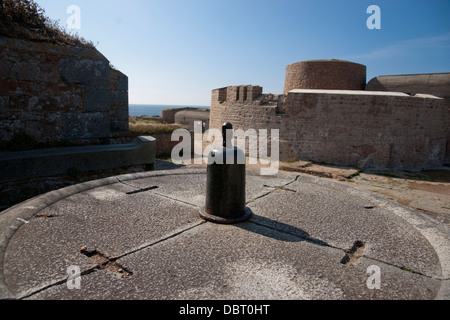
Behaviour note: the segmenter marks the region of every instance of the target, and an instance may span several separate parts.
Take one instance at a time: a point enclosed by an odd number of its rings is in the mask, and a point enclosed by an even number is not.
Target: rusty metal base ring
[[[236,216],[226,217],[221,217],[212,215],[206,212],[206,208],[204,206],[198,209],[201,217],[206,220],[214,223],[223,224],[234,224],[238,223],[243,222],[249,219],[252,215],[253,214],[250,208],[246,207],[246,209],[244,213]]]

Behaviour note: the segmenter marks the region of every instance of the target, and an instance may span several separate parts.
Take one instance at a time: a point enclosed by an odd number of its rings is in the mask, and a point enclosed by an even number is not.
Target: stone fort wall
[[[45,142],[67,140],[74,140],[86,142],[109,138],[112,130],[128,130],[128,78],[120,72],[111,68],[108,60],[95,49],[66,46],[1,37],[0,39],[0,141],[7,142],[20,132],[24,132],[31,136],[38,142]]]
[[[443,99],[430,96],[416,97],[402,93],[334,90],[319,90],[297,89],[283,95],[263,94],[260,86],[234,86],[212,90],[211,115],[210,126],[219,130],[224,122],[229,121],[233,123],[235,129],[280,129],[280,160],[297,159],[363,168],[393,168],[414,170],[442,166],[446,161],[449,110]]]
[[[283,93],[286,94],[291,90],[300,88],[305,89],[320,89],[343,90],[364,90],[366,83],[366,66],[359,64],[346,61],[336,60],[311,60],[295,63],[287,66],[286,71],[285,84]]]
[[[397,75],[379,76],[369,81],[366,87],[366,90],[375,91],[382,91],[405,92],[411,95],[417,95],[415,94],[425,93],[437,96],[443,98],[448,107],[449,115],[446,117],[448,121],[447,127],[450,128],[450,78],[450,73],[436,73],[432,74],[421,74]],[[450,164],[450,129],[448,129],[448,137],[446,163]]]

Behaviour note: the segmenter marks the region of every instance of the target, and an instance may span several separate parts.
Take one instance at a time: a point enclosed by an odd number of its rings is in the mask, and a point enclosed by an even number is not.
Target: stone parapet
[[[26,180],[31,178],[48,177],[66,174],[71,170],[75,170],[78,172],[84,172],[142,165],[152,168],[155,164],[156,144],[155,138],[148,136],[137,137],[131,144],[113,145],[91,146],[49,149],[15,152],[8,152],[0,153],[0,183],[15,181]]]

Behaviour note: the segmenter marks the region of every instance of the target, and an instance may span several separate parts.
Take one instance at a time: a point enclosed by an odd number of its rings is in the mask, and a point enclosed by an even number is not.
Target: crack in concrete
[[[261,223],[249,220],[248,222],[252,223],[256,225],[270,229],[281,233],[296,237],[311,244],[315,245],[328,247],[334,249],[341,251],[346,255],[341,261],[342,264],[347,264],[351,266],[355,266],[359,259],[363,258],[385,264],[398,269],[409,272],[431,279],[441,281],[449,280],[450,279],[427,275],[418,271],[407,268],[404,266],[397,265],[380,259],[368,256],[363,253],[367,246],[366,242],[360,248],[356,245],[362,242],[356,241],[354,246],[350,250],[338,247],[330,244],[319,239],[315,239],[310,237],[304,237],[300,235],[294,233]],[[348,262],[346,257],[348,256]],[[362,252],[360,251],[362,248]]]
[[[272,188],[274,189],[255,198],[248,200],[246,204],[248,204],[247,205],[265,197],[279,190],[287,191],[296,193],[297,192],[296,190],[288,189],[286,187],[296,182],[297,182],[300,177],[301,176],[297,175],[294,180],[291,181],[283,185],[275,186],[263,185],[263,187]]]
[[[168,199],[182,203],[187,205],[192,206],[196,208],[200,208],[196,205],[191,203],[175,198],[173,198],[164,194],[162,194],[158,192],[153,192],[157,195]]]
[[[138,193],[150,191],[155,190],[159,188],[158,186],[154,186],[146,188],[140,188],[134,185],[129,184],[119,180],[119,182],[125,185],[133,188],[138,190],[131,191],[126,193],[128,195],[136,194]],[[159,192],[152,192],[155,194],[162,197],[175,201],[191,206],[198,207],[197,205],[191,203],[175,198],[168,196]]]
[[[106,270],[110,272],[119,278],[124,279],[130,277],[133,273],[125,268],[125,267],[116,262],[117,259],[110,259],[105,255],[97,251],[98,250],[89,251],[86,249],[80,252],[89,258],[102,270]]]
[[[29,289],[26,294],[25,294],[21,296],[17,297],[17,300],[21,300],[32,297],[33,296],[45,291],[53,287],[57,286],[62,285],[65,283],[67,283],[68,279],[67,277],[63,278],[63,279],[55,281],[40,288],[33,289]],[[99,266],[98,266],[91,268],[80,273],[80,277],[88,275],[94,272],[99,271],[101,270]]]
[[[358,260],[362,257],[364,252],[366,248],[367,247],[365,243],[361,241],[356,241],[351,249],[347,251],[345,256],[344,257],[341,261],[342,264],[347,265],[353,266],[357,264]]]
[[[192,225],[179,231],[175,232],[157,240],[149,244],[146,244],[128,252],[116,257],[110,259],[115,261],[145,249],[151,247],[168,240],[176,237],[186,232],[194,229],[206,223],[206,221],[201,221],[193,225]]]
[[[80,275],[82,277],[90,274],[97,271],[105,270],[105,269],[113,273],[117,272],[120,268],[128,273],[128,277],[121,277],[123,278],[127,278],[133,273],[120,266],[116,261],[127,256],[156,245],[165,241],[176,237],[201,225],[206,223],[206,221],[202,221],[192,226],[190,226],[172,234],[168,235],[149,244],[144,245],[116,257],[107,257],[101,254],[99,254],[97,250],[92,251],[87,254],[82,253],[98,264],[93,267],[81,272]],[[55,281],[41,288],[31,289],[24,295],[17,297],[18,300],[26,299],[42,292],[56,286],[62,285],[67,282],[68,278],[64,277],[63,279]],[[107,269],[111,267],[111,271]]]

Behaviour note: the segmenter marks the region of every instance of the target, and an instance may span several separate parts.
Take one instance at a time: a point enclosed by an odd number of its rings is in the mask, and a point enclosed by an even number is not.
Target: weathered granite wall
[[[10,141],[18,132],[24,132],[31,136],[38,142],[73,140],[86,142],[108,138],[112,129],[126,129],[125,118],[128,119],[128,81],[125,75],[111,69],[108,60],[94,48],[63,46],[54,44],[0,37],[0,138],[2,142]]]
[[[236,92],[242,92],[244,85],[214,90],[212,94],[211,113],[211,128],[221,129],[221,125],[227,121],[232,122],[235,129],[269,129],[280,129],[280,160],[297,159],[365,168],[417,169],[441,166],[445,163],[448,127],[447,125],[448,111],[443,99],[432,97],[413,97],[402,93],[332,90],[309,90],[305,89],[293,90],[286,95],[260,95],[257,99],[248,95],[246,100],[236,98]],[[247,86],[247,93],[254,89]]]
[[[110,108],[110,127],[111,131],[125,131],[129,129],[129,109],[128,86],[128,77],[121,72],[115,69],[111,69],[109,86]]]
[[[366,66],[348,61],[338,60],[312,60],[295,63],[287,66],[286,71],[285,85],[283,93],[286,94],[293,89],[319,89],[342,90],[364,90],[366,83]]]
[[[366,67],[353,62],[334,60],[311,60],[292,64],[287,67],[284,91],[283,95],[263,94],[260,86],[241,85],[212,90],[210,128],[220,129],[223,123],[229,121],[233,123],[234,129],[251,130],[264,130],[279,129],[279,135],[280,160],[308,160],[361,168],[418,169],[435,167],[450,163],[450,77],[450,73],[378,77],[366,84]],[[255,151],[247,148],[247,152]]]
[[[450,164],[450,73],[436,73],[432,74],[422,74],[400,75],[379,76],[369,81],[366,87],[366,90],[375,91],[381,91],[404,92],[413,95],[418,94],[430,94],[438,97],[443,98],[448,107],[449,112],[446,118],[448,122],[447,126],[448,128],[448,141],[446,159],[446,163]]]

